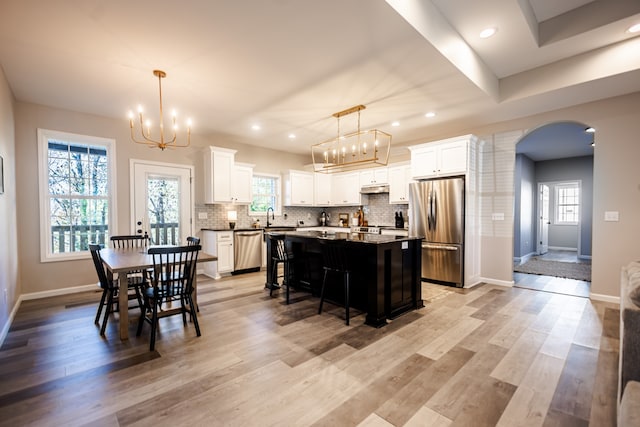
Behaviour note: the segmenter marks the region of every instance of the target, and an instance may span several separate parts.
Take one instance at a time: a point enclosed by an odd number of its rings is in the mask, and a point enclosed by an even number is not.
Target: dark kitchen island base
[[[385,326],[388,319],[392,319],[405,312],[423,307],[421,292],[421,238],[352,233],[324,234],[320,232],[307,231],[303,232],[284,232],[286,244],[297,260],[293,266],[293,286],[307,289],[318,296],[322,278],[322,260],[320,239],[328,239],[342,242],[346,246],[352,269],[350,292],[350,306],[366,312],[365,324],[377,327]],[[326,299],[337,304],[343,304],[342,286],[331,286],[327,284]],[[271,257],[267,256],[267,286],[271,286],[269,276],[271,269]],[[331,283],[341,282],[342,277],[330,277]],[[271,253],[268,240],[267,254]]]

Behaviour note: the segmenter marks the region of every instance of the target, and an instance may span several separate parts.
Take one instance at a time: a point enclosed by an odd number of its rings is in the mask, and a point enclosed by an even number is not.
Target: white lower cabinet
[[[209,253],[218,257],[218,261],[212,262],[204,263],[204,274],[215,279],[219,279],[222,273],[231,273],[234,268],[234,240],[233,231],[223,231],[203,230],[203,239],[202,244],[204,252]]]

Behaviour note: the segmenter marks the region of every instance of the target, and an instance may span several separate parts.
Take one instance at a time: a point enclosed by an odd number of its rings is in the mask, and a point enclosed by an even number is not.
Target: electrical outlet
[[[311,219],[311,213],[308,213],[307,215],[307,219]]]

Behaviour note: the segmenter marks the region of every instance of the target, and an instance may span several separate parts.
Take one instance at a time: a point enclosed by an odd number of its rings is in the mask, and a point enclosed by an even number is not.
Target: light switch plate
[[[504,221],[504,213],[492,213],[492,220],[495,221]]]
[[[204,220],[202,219],[208,219],[208,215],[207,212],[199,212],[198,215],[198,219]]]
[[[615,222],[619,221],[619,212],[617,211],[606,211],[605,214],[604,220],[607,221]]]

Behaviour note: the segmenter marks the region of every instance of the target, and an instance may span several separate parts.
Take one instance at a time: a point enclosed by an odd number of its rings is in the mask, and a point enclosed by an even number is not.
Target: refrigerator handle
[[[433,221],[433,191],[429,191],[429,208],[427,211],[427,220],[429,231],[433,230],[435,229]]]
[[[433,208],[432,209],[432,218],[433,228],[435,231],[436,227],[438,214],[437,210],[438,206],[437,195],[436,191],[433,191],[433,197],[432,204]]]

